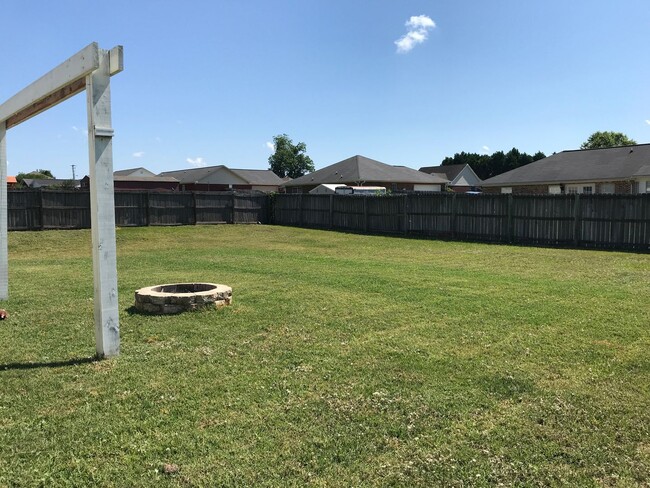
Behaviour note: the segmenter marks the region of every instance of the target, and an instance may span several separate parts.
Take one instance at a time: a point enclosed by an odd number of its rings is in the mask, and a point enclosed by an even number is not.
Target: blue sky
[[[650,5],[647,0],[439,0],[246,0],[184,1],[115,0],[110,2],[1,0],[3,42],[0,51],[0,103],[93,41],[106,49],[123,44],[126,69],[112,79],[115,170],[143,166],[155,172],[221,163],[234,168],[268,169],[269,144],[275,134],[287,133],[295,142],[304,142],[318,169],[358,153],[390,164],[403,164],[414,168],[439,164],[443,158],[461,151],[485,153],[516,148],[531,153],[575,149],[596,130],[622,131],[640,143],[650,142]],[[7,132],[8,175],[45,167],[61,178],[71,178],[71,164],[75,164],[77,177],[88,174],[85,93]]]

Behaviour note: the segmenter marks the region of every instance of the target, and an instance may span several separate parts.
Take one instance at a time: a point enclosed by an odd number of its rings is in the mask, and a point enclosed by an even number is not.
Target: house
[[[16,188],[17,186],[17,180],[15,176],[7,176],[7,180],[6,181],[8,190],[9,189]]]
[[[180,182],[181,190],[208,191],[218,191],[237,190],[260,191],[268,193],[275,192],[285,181],[269,170],[243,169],[232,169],[223,165],[163,172],[158,176],[174,177]]]
[[[381,186],[351,186],[340,184],[322,184],[309,191],[309,194],[321,194],[330,195],[334,194],[345,195],[369,195],[373,196],[380,195],[385,195],[387,192],[385,187]]]
[[[468,164],[457,164],[455,165],[448,165],[424,167],[420,168],[419,171],[440,176],[449,180],[448,188],[452,189],[454,192],[463,193],[474,190],[481,186],[482,181]]]
[[[24,186],[28,188],[35,189],[39,189],[43,188],[54,187],[58,189],[64,188],[65,189],[79,189],[81,185],[80,180],[64,179],[57,179],[53,178],[45,179],[34,179],[26,178],[22,180]]]
[[[332,185],[343,184],[349,186],[379,186],[384,187],[391,191],[424,191],[441,192],[449,180],[441,176],[431,175],[403,166],[393,166],[359,155],[354,156],[285,183],[282,187],[289,193],[306,193],[320,185],[327,184]]]
[[[142,167],[134,168],[114,171],[114,176],[127,177],[155,177],[158,175]]]
[[[650,144],[634,145],[599,149],[571,150],[564,151],[488,179],[482,182],[483,192],[490,193],[537,194],[569,194],[573,193],[596,194],[618,193],[625,194],[650,193]]]
[[[126,176],[120,175],[120,170],[114,173],[114,190],[139,190],[162,191],[179,191],[180,184],[177,179],[170,177],[159,177],[155,175],[151,176],[137,176],[138,172],[133,176]],[[90,187],[90,179],[88,175],[81,179],[81,188],[88,190]]]

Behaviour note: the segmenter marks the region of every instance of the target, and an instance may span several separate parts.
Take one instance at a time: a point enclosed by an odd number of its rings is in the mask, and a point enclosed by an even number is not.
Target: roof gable
[[[426,167],[420,168],[420,171],[430,174],[435,174],[450,180],[450,186],[478,186],[483,182],[476,174],[469,164],[457,164],[455,165],[446,165]]]
[[[143,167],[138,168],[134,168],[114,171],[114,176],[123,176],[144,177],[152,177],[157,176],[152,172]]]

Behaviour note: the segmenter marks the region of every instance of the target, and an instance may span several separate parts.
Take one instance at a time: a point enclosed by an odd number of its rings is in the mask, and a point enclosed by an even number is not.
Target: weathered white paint
[[[111,57],[109,51],[99,50],[99,68],[87,77],[86,84],[88,112],[89,161],[92,239],[94,276],[94,303],[96,350],[99,357],[119,355],[119,326],[114,203],[112,144],[113,131],[111,117],[110,85]]]
[[[8,214],[7,205],[7,164],[6,141],[6,130],[5,123],[3,120],[0,124],[0,299],[4,300],[8,298],[8,233],[7,218]]]
[[[89,74],[98,68],[99,64],[98,54],[99,50],[97,43],[91,43],[76,54],[12,97],[0,106],[0,122],[13,118],[21,119],[15,124],[7,124],[7,129],[44,111],[83,90],[83,84],[79,85],[82,90],[66,91],[66,87],[68,87],[78,80],[82,80]],[[50,97],[42,106],[33,107]],[[30,113],[23,118],[20,113]]]
[[[110,102],[110,76],[123,70],[123,48],[118,46],[109,51],[99,49],[97,43],[92,43],[0,106],[0,299],[6,299],[8,295],[7,198],[6,185],[6,130],[42,112],[81,91],[87,90],[89,147],[91,195],[91,212],[93,255],[96,349],[99,357],[119,355],[119,330],[113,180],[111,107]]]

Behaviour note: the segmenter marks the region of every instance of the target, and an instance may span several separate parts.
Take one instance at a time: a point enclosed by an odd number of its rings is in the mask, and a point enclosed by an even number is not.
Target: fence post
[[[368,197],[369,196],[365,195],[361,198],[363,198],[363,232],[366,233],[368,232],[369,223],[368,220],[369,220],[368,213],[368,208],[367,201]]]
[[[150,191],[148,190],[144,193],[145,199],[144,204],[145,216],[144,214],[145,220],[145,226],[150,226],[150,200],[149,195]]]
[[[329,198],[329,228],[333,230],[334,225],[333,224],[333,209],[334,195],[330,193]]]
[[[456,217],[457,219],[456,213],[457,209],[456,208],[456,193],[453,193],[451,197],[452,199],[451,217],[450,228],[452,238],[456,238]]]
[[[574,245],[578,248],[580,241],[581,216],[580,207],[581,209],[580,202],[580,194],[576,193],[574,203]]]
[[[409,230],[408,209],[407,204],[408,206],[408,194],[404,194],[403,197],[403,201],[402,224],[403,228],[402,230],[404,234],[407,234]]]
[[[231,222],[229,223],[234,224],[235,222],[235,216],[236,196],[234,190],[232,193],[231,191]]]
[[[511,244],[514,240],[514,226],[513,203],[513,195],[508,193],[507,198],[507,242]]]
[[[196,192],[194,191],[191,192],[192,197],[193,217],[194,225],[198,224],[197,223],[197,213],[196,196]]]
[[[43,192],[43,188],[39,188],[39,200],[40,224],[40,229],[43,230],[45,229],[45,218],[44,205]]]

